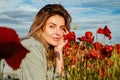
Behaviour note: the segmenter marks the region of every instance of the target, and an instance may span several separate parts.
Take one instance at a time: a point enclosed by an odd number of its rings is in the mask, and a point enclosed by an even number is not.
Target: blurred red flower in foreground
[[[20,64],[22,60],[26,55],[29,51],[21,45],[19,36],[17,34],[15,30],[14,29],[8,28],[4,26],[0,26],[0,58],[3,59],[1,58],[5,59],[9,66],[11,66],[14,70],[19,68]]]

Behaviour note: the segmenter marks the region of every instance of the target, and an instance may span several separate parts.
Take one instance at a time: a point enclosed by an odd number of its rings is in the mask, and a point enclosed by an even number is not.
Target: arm
[[[68,41],[64,41],[63,38],[60,43],[61,44],[57,44],[59,45],[54,48],[54,49],[56,56],[56,73],[58,73],[64,75],[64,67],[62,55],[62,51],[64,46]]]
[[[63,60],[62,55],[62,51],[57,50],[55,51],[56,57],[56,73],[57,73],[61,74],[64,69]]]

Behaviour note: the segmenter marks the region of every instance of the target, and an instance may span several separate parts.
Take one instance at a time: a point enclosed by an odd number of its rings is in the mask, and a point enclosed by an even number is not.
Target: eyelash
[[[50,28],[54,28],[56,26],[49,26]]]

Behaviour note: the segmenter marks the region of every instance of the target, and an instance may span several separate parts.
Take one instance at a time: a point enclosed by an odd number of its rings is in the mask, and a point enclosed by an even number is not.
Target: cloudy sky
[[[26,35],[29,29],[31,24],[32,24],[33,20],[34,17],[39,10],[40,9],[45,5],[51,3],[58,3],[63,5],[68,11],[72,17],[71,30],[73,30],[73,26],[76,25],[78,26],[78,29],[75,31],[77,36],[82,36],[87,31],[92,31],[95,36],[96,29],[100,28],[99,27],[103,28],[106,24],[111,31],[112,33],[112,40],[109,42],[119,42],[120,44],[120,34],[119,36],[120,30],[120,0],[0,0],[0,26],[5,26],[10,27],[16,30],[20,37],[22,37]],[[98,39],[99,37],[102,41],[103,36],[102,35],[98,35]],[[107,37],[106,39],[108,40]]]

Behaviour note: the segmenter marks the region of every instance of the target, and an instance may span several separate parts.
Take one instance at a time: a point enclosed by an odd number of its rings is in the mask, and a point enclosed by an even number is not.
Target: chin
[[[57,46],[57,44],[53,44],[55,45],[51,45],[53,46]]]
[[[58,45],[58,41],[51,41],[49,44],[53,46],[57,46]]]
[[[54,44],[50,44],[53,46],[57,46],[57,43],[52,43]]]

